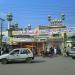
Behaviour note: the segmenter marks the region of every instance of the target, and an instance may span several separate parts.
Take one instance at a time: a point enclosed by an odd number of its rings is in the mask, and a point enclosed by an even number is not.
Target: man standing
[[[54,48],[52,47],[50,49],[52,57],[54,53]]]
[[[57,52],[57,49],[55,47],[54,49],[54,53],[56,56]]]

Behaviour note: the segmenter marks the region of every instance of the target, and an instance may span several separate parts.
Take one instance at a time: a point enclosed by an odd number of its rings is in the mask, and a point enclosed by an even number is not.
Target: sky
[[[75,25],[75,0],[0,0],[0,17],[4,19],[5,19],[4,25],[3,25],[5,29],[7,26],[6,15],[8,12],[12,12],[13,16],[13,22],[15,22],[19,24],[19,27],[23,28],[27,26],[29,24],[31,24],[33,28],[37,27],[39,25],[48,25],[48,15],[51,15],[52,19],[61,19],[61,13],[64,13],[65,15],[65,19],[64,24],[68,27],[74,27]]]

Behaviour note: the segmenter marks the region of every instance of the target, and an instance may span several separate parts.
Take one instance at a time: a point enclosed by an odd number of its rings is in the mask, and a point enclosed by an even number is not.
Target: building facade
[[[50,49],[50,47],[56,48],[60,48],[58,49],[63,50],[64,46],[64,36],[65,28],[67,27],[63,26],[38,26],[38,27],[32,30],[25,31],[23,30],[16,31],[16,30],[9,31],[5,31],[7,32],[2,34],[8,36],[8,41],[6,42],[5,40],[6,43],[14,48],[21,47],[26,47],[32,49],[34,48],[35,49],[37,54],[38,54],[39,56],[42,51],[46,51]],[[11,32],[11,36],[10,34]]]

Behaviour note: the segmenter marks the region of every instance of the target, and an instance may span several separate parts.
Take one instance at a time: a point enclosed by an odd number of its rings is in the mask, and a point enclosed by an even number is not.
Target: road
[[[2,65],[4,64],[0,64],[0,75],[75,75],[75,60],[74,60],[69,57],[57,56],[58,57],[49,58],[45,57],[47,58],[37,57],[36,57],[34,61],[30,64],[26,63],[22,62],[24,63],[13,63]]]

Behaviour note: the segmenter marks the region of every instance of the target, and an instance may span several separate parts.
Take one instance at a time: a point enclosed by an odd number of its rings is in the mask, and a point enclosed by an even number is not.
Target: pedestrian
[[[67,56],[66,53],[66,47],[64,47],[63,56]]]
[[[34,46],[32,49],[33,54],[36,55],[37,55],[37,50]]]
[[[52,47],[50,48],[51,54],[52,57],[54,53],[54,48]]]
[[[54,49],[54,53],[56,56],[57,52],[57,49],[55,47]]]
[[[35,49],[33,47],[32,50],[33,54],[35,54]]]
[[[1,50],[1,56],[4,52],[4,49],[2,47]]]
[[[2,48],[0,46],[0,54],[1,56],[1,52]]]
[[[61,52],[61,51],[59,47],[55,48],[57,49],[57,54],[59,54],[60,56]]]
[[[9,50],[6,46],[6,53],[9,53]]]

